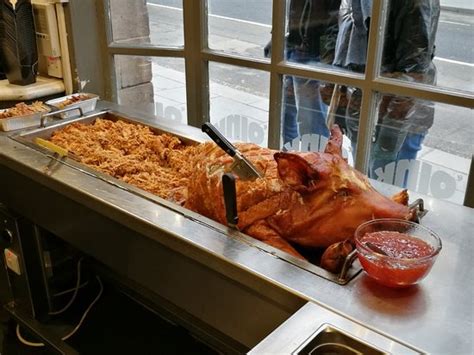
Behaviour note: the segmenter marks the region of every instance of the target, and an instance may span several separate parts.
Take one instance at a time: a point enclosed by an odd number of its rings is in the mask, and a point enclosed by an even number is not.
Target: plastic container
[[[396,288],[405,287],[418,283],[429,273],[442,247],[441,240],[434,232],[423,226],[409,221],[396,219],[376,219],[360,225],[355,232],[355,240],[359,261],[369,277],[383,285]]]
[[[50,100],[45,103],[48,105],[54,107],[58,109],[71,108],[76,108],[80,107],[84,114],[95,110],[96,106],[99,96],[94,94],[84,93],[77,93],[70,95]],[[72,110],[70,111],[58,114],[58,116],[64,119],[75,117],[80,115],[80,110]],[[74,97],[78,97],[82,95],[86,96],[89,98],[66,105],[64,105],[64,102]]]

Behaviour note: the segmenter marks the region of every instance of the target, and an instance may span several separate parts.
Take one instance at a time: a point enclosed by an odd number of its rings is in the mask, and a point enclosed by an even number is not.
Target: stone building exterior
[[[152,64],[150,58],[146,57],[141,57],[117,55],[114,58],[118,89],[117,89],[118,103],[125,105],[136,105],[136,103],[143,103],[144,105],[153,103]],[[150,44],[150,33],[148,9],[145,0],[114,0],[110,2],[110,12],[112,19],[112,32],[114,42],[130,43],[137,44]]]

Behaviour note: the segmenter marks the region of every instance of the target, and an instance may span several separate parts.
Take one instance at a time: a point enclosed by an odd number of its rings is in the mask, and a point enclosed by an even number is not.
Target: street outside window
[[[368,173],[371,178],[461,204],[465,193],[471,158],[474,153],[474,115],[472,109],[431,101],[373,92],[374,110],[369,133],[371,137]],[[406,82],[453,90],[461,95],[474,93],[474,4],[468,0],[427,1],[425,6],[415,7],[419,2],[408,1],[406,7],[394,0],[388,2],[385,26],[379,35],[382,54],[378,75],[395,83]],[[367,58],[368,33],[373,15],[370,0],[348,0],[329,2],[287,0],[285,19],[284,59],[301,67],[364,77]],[[285,150],[322,150],[329,134],[325,121],[329,118],[345,130],[344,147],[347,158],[353,165],[356,155],[361,106],[362,90],[356,87],[349,87],[298,76],[282,74],[281,146]],[[210,118],[229,139],[267,145],[269,121],[270,72],[209,61]],[[146,105],[152,113],[179,123],[187,124],[185,64],[182,58],[122,56],[114,55],[119,102],[142,108]],[[272,0],[207,0],[208,48],[224,55],[235,55],[250,61],[271,62]],[[110,0],[113,42],[142,45],[183,46],[183,2],[179,0],[152,0],[142,1]],[[351,6],[356,1],[360,6]]]

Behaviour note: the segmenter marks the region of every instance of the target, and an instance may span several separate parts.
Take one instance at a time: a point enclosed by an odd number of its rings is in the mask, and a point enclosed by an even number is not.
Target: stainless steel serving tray
[[[45,105],[43,111],[21,116],[16,116],[0,119],[0,130],[6,132],[33,127],[39,125],[42,115],[48,113],[52,110]],[[0,112],[7,111],[9,109],[2,109]]]
[[[46,105],[52,106],[59,110],[67,108],[81,108],[83,113],[87,113],[91,112],[95,110],[96,106],[99,96],[95,94],[85,93],[76,93],[70,95],[58,98],[53,99],[45,102]],[[73,97],[79,96],[81,95],[85,95],[89,98],[73,103],[69,104],[61,108],[61,103]],[[77,117],[77,111],[73,110],[68,111],[57,114],[63,119],[65,119],[73,117]]]
[[[113,121],[122,120],[129,123],[141,124],[147,126],[156,134],[168,133],[176,136],[186,144],[192,145],[200,143],[202,140],[191,135],[187,135],[169,128],[128,116],[112,111],[104,111],[102,112],[95,112],[82,117],[55,122],[45,127],[11,135],[10,138],[35,150],[49,157],[52,163],[58,165],[62,164],[70,167],[135,195],[158,204],[200,224],[219,232],[225,234],[229,237],[238,239],[251,246],[259,249],[309,272],[341,285],[345,285],[359,273],[363,270],[357,259],[353,257],[348,262],[353,264],[340,275],[333,274],[309,262],[302,260],[270,246],[236,230],[223,225],[201,215],[180,206],[106,174],[100,172],[67,157],[60,157],[34,143],[35,138],[49,139],[53,132],[75,122],[79,122],[91,125],[97,118],[108,119]]]

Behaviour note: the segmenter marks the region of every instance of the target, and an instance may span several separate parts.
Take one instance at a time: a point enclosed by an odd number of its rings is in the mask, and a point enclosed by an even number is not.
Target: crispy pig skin
[[[341,155],[342,133],[336,126],[333,130],[325,152],[293,153],[278,152],[247,143],[236,144],[237,148],[261,171],[264,177],[251,181],[244,181],[236,177],[237,204],[239,219],[238,228],[249,235],[297,257],[303,258],[293,246],[314,247],[324,247],[353,237],[354,231],[361,223],[376,218],[388,217],[408,219],[412,216],[407,206],[408,196],[405,190],[390,199],[377,192],[370,184],[366,177],[348,165]],[[222,175],[230,170],[233,159],[211,142],[190,146],[185,145],[176,137],[166,134],[156,135],[148,127],[124,122],[98,119],[92,125],[73,123],[53,133],[51,141],[77,155],[84,164],[174,202],[226,225],[222,180]]]
[[[370,184],[366,176],[349,166],[341,154],[342,132],[335,126],[325,152],[293,153],[284,153],[262,148],[252,144],[236,144],[239,150],[264,173],[264,177],[253,181],[243,181],[237,178],[237,205],[239,216],[238,228],[252,234],[252,225],[264,221],[266,226],[291,244],[307,247],[324,247],[353,237],[355,229],[362,223],[371,219],[388,217],[406,219],[411,216],[407,205],[393,200],[377,192]],[[216,147],[211,154],[197,158],[188,187],[188,198],[184,206],[225,224],[225,211],[222,193],[221,179],[223,173],[227,172],[233,160]]]

